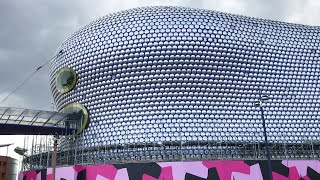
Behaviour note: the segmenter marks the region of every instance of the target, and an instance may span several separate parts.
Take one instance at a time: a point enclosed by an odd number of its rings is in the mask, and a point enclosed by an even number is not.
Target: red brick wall
[[[10,157],[0,156],[0,180],[8,180],[9,170],[11,169],[9,169],[11,161],[11,158]]]

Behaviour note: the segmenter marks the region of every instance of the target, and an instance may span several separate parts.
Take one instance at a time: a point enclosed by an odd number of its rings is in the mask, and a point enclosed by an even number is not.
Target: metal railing
[[[111,145],[91,147],[86,148],[80,145],[76,145],[76,141],[70,141],[75,143],[70,145],[69,148],[62,149],[58,149],[56,162],[58,166],[80,165],[101,164],[130,163],[137,162],[146,162],[185,161],[210,160],[266,160],[266,148],[265,143],[261,142],[253,143],[243,143],[228,141],[221,142],[213,141],[190,141],[180,142],[176,141],[172,142],[152,143],[127,144],[119,145]],[[308,141],[301,143],[283,143],[269,142],[271,160],[317,159],[319,158],[320,150],[320,143],[313,141]],[[48,143],[44,143],[47,145],[38,146],[38,145],[33,146],[33,151],[28,154],[23,160],[22,171],[46,168],[51,167],[52,161],[52,144]]]

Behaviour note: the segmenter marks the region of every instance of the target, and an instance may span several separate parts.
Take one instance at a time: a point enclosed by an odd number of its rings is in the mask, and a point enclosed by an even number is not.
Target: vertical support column
[[[32,144],[31,151],[31,155],[29,158],[29,164],[31,169],[34,169],[34,167],[31,160],[31,157],[33,157],[34,153],[34,145],[35,147],[34,142],[34,136],[32,136]]]
[[[311,141],[312,154],[314,161],[315,159],[314,146],[313,145],[312,138],[311,140],[310,143]]]
[[[81,135],[82,136],[81,141],[81,165],[85,164],[84,163],[84,135],[85,131],[83,131]]]
[[[58,136],[54,136],[54,147],[53,151],[52,164],[52,180],[55,180],[56,166],[56,162],[57,150],[57,146]]]
[[[74,131],[74,139],[75,143],[74,154],[74,165],[78,164],[77,163],[77,150],[78,146],[77,148],[78,142],[77,136]]]
[[[258,142],[258,160],[260,157],[260,142]]]
[[[43,152],[42,147],[42,140],[43,136],[40,135],[40,140],[39,151],[40,157],[39,166],[41,170],[43,168],[42,161]]]
[[[285,159],[287,160],[288,159],[287,155],[286,142],[284,142],[284,147]]]
[[[47,163],[46,167],[48,168],[49,167],[50,153],[50,148],[49,148],[51,143],[48,143],[48,136],[46,136],[46,144],[47,148],[46,146],[47,156]],[[50,137],[49,140],[50,142]]]
[[[20,172],[24,171],[25,168],[24,167],[25,163],[24,162],[25,157],[24,156],[20,156],[21,167],[20,168]],[[27,149],[26,146],[26,140],[27,136],[24,136],[24,140],[23,149]]]
[[[180,151],[181,161],[183,161],[183,156],[182,141],[182,126],[181,128],[182,125],[181,118],[179,118],[179,131],[180,129],[179,133],[180,145]]]

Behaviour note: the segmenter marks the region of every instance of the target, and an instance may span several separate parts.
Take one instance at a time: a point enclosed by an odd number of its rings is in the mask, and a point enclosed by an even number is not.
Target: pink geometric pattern
[[[117,173],[117,169],[112,165],[99,165],[95,166],[87,166],[86,169],[87,175],[87,179],[97,179],[97,176],[103,177],[108,179],[110,180],[114,180]]]
[[[296,167],[297,170],[299,175],[302,177],[307,175],[307,167],[309,167],[313,169],[314,170],[319,173],[320,171],[320,161],[312,160],[307,160],[303,161],[299,160],[283,160],[282,163],[283,164],[288,167]]]
[[[142,178],[142,180],[173,180],[172,171],[172,167],[164,167],[164,169],[163,167],[160,175],[159,178],[155,178],[147,174],[144,174]]]
[[[240,172],[246,174],[250,174],[250,166],[246,164],[242,161],[205,161],[201,162],[208,168],[212,168],[214,167],[217,169],[220,179],[221,180],[229,180],[233,177],[231,176],[233,172]]]
[[[250,166],[250,174],[240,173],[242,172],[232,172],[231,178],[232,177],[237,180],[263,180],[262,173],[261,175],[261,170],[259,164],[255,164],[255,165]]]
[[[132,164],[125,164],[120,166],[109,164],[103,165],[81,166],[58,167],[56,170],[56,179],[58,180],[62,179],[73,180],[81,179],[86,180],[127,180],[131,179],[144,180],[183,180],[195,177],[199,179],[213,179],[218,178],[221,180],[263,180],[267,170],[264,168],[262,173],[261,162],[265,168],[268,161],[240,161],[217,160],[215,161],[205,161],[183,162],[164,162],[144,164],[140,163]],[[272,175],[274,180],[298,180],[302,178],[305,180],[320,179],[320,161],[316,160],[284,160],[282,161],[272,161],[273,169]],[[45,180],[40,178],[45,176],[47,180],[51,180],[52,176],[52,167],[44,170],[21,172],[18,177],[19,180]]]
[[[166,167],[172,167],[172,171],[174,179],[184,179],[185,176],[187,172],[190,174],[192,174],[202,178],[207,178],[208,174],[208,169],[203,165],[201,161],[198,161],[194,162],[163,162],[158,164],[163,168]]]
[[[115,180],[124,180],[129,179],[129,177],[126,169],[121,169],[119,170],[118,170],[116,175],[114,179]]]

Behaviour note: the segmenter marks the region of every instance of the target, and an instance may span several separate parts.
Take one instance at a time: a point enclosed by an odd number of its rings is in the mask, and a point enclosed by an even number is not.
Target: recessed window
[[[66,121],[66,127],[72,127],[76,128],[76,134],[79,135],[82,131],[88,127],[89,123],[89,117],[87,109],[81,104],[77,103],[71,103],[64,107],[62,110],[63,113],[69,114],[69,118],[67,118],[71,121]]]
[[[65,67],[61,69],[60,69],[57,74],[56,77],[56,87],[59,93],[64,93],[68,92],[73,89],[75,85],[77,80],[77,76],[75,71],[70,68],[66,67]]]

